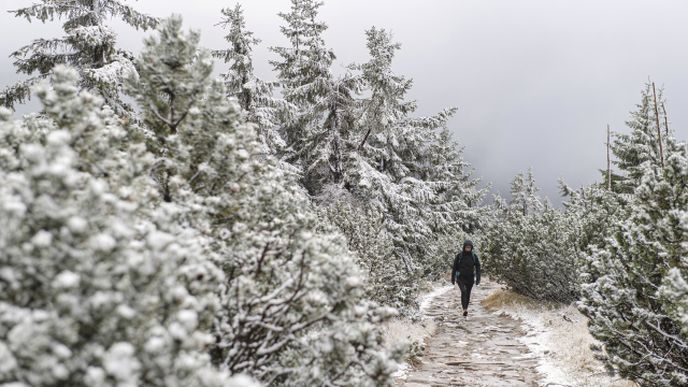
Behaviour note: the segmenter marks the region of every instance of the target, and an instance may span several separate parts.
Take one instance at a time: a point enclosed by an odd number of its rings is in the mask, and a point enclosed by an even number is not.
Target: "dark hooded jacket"
[[[464,282],[479,284],[481,275],[479,259],[473,248],[473,244],[470,240],[466,240],[460,252],[455,256],[452,273],[452,284],[459,279]],[[471,246],[472,248],[470,253],[465,252],[465,246]]]

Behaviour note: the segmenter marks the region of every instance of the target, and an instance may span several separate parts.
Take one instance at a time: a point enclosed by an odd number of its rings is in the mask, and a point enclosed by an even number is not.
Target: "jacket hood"
[[[463,245],[464,249],[466,246],[471,246],[473,249],[474,245],[473,247],[473,242],[470,240],[465,240]]]

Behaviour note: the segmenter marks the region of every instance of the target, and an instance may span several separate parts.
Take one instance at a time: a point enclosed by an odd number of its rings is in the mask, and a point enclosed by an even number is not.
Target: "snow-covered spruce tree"
[[[592,247],[600,247],[611,234],[614,225],[628,217],[624,196],[607,189],[603,183],[594,184],[574,190],[564,183],[560,182],[561,193],[567,200],[563,203],[564,209],[564,215],[569,226],[571,234],[575,239],[576,257],[585,258],[590,254]],[[582,260],[584,266],[586,260]]]
[[[408,311],[404,309],[412,299],[412,289],[404,285],[403,268],[390,264],[394,251],[393,239],[383,222],[383,217],[361,201],[359,197],[344,189],[337,189],[332,185],[323,195],[327,200],[318,201],[318,208],[324,218],[336,226],[346,236],[349,249],[355,252],[359,263],[368,278],[366,294],[372,299],[383,304],[392,306],[404,313]]]
[[[120,88],[124,74],[132,69],[131,54],[117,48],[115,32],[105,24],[110,18],[119,19],[133,28],[146,30],[155,26],[157,22],[155,18],[142,14],[120,0],[42,0],[37,4],[11,11],[16,17],[25,18],[30,22],[37,19],[43,22],[64,19],[63,28],[65,35],[58,38],[40,38],[10,54],[18,73],[26,74],[29,78],[8,87],[0,94],[0,104],[10,107],[30,99],[30,87],[50,75],[57,64],[68,64],[79,71],[81,85],[97,91],[118,114],[128,108],[120,98]]]
[[[621,375],[648,386],[688,385],[688,337],[685,284],[688,277],[688,244],[688,215],[688,154],[685,144],[679,144],[670,136],[665,142],[666,161],[664,169],[650,157],[635,167],[633,177],[639,180],[628,205],[630,217],[615,226],[612,235],[601,248],[594,248],[587,260],[585,278],[592,281],[583,285],[580,310],[590,318],[589,329],[602,344],[604,350],[599,352],[600,357]]]
[[[425,276],[437,278],[446,274],[448,258],[452,256],[461,249],[461,245],[466,238],[474,238],[484,227],[486,223],[484,218],[487,212],[481,205],[486,190],[478,188],[479,180],[472,176],[471,167],[463,158],[463,150],[456,141],[453,141],[447,128],[443,127],[439,133],[435,143],[431,143],[428,161],[429,168],[422,174],[423,178],[432,188],[433,194],[429,200],[425,215],[432,231],[437,237],[433,247],[434,252],[423,260]]]
[[[371,28],[367,32],[370,61],[360,66],[371,96],[362,101],[364,112],[361,126],[363,130],[360,149],[368,164],[384,177],[376,184],[378,191],[373,195],[383,202],[375,204],[384,209],[386,227],[395,237],[395,251],[406,269],[418,268],[426,275],[437,275],[437,262],[450,260],[451,252],[438,250],[441,235],[448,234],[457,239],[462,239],[456,232],[468,230],[470,222],[461,209],[471,206],[473,198],[450,196],[451,192],[456,193],[456,184],[466,183],[466,194],[475,186],[467,173],[468,166],[463,162],[461,152],[450,139],[446,126],[448,120],[454,113],[456,109],[449,109],[433,117],[410,117],[416,109],[416,103],[405,98],[412,84],[411,80],[392,72],[393,58],[400,45],[392,40],[392,35],[383,29]],[[363,179],[364,187],[369,179],[376,177],[370,174]]]
[[[632,132],[616,134],[611,149],[617,159],[613,162],[619,167],[620,173],[612,172],[612,181],[611,192],[596,185],[584,188],[576,192],[564,186],[562,190],[566,196],[570,196],[571,200],[566,205],[571,221],[580,227],[579,247],[581,247],[583,272],[581,279],[584,283],[594,282],[603,275],[593,263],[587,259],[591,254],[591,247],[602,248],[607,238],[611,237],[616,224],[629,218],[632,208],[628,205],[633,199],[633,191],[640,183],[643,163],[649,162],[657,166],[661,165],[658,146],[657,119],[660,120],[660,129],[667,135],[673,134],[666,126],[662,128],[661,122],[666,122],[664,116],[656,117],[654,113],[654,98],[651,84],[647,83],[641,93],[641,103],[637,105],[637,110],[631,112],[631,119],[626,122]],[[659,89],[658,104],[664,105],[663,91]],[[604,186],[608,188],[606,171],[604,171]],[[657,109],[662,115],[665,109]]]
[[[513,246],[523,239],[523,228],[528,219],[529,215],[533,216],[543,211],[542,202],[537,195],[539,189],[536,184],[531,170],[529,169],[527,175],[519,173],[513,178],[510,188],[511,197],[509,202],[497,194],[494,198],[494,202],[489,209],[490,214],[485,232],[485,240],[483,264],[487,272],[492,272],[496,277],[500,277],[502,272],[508,276],[510,271],[500,263],[511,258]],[[506,279],[510,281],[517,281],[522,274]]]
[[[222,308],[215,321],[216,342],[212,354],[216,364],[232,373],[243,372],[250,373],[269,385],[330,385],[373,386],[390,384],[395,361],[402,353],[389,354],[381,350],[382,340],[378,325],[393,312],[366,301],[362,277],[341,236],[319,230],[319,221],[309,199],[294,177],[277,167],[277,160],[262,151],[254,126],[245,123],[239,106],[227,99],[224,84],[211,80],[209,52],[198,48],[199,34],[182,32],[179,17],[162,22],[158,36],[149,38],[138,61],[139,77],[131,79],[130,89],[142,108],[146,123],[153,134],[149,146],[165,169],[165,179],[157,178],[164,199],[189,209],[188,222],[212,239],[205,253],[215,257],[225,273],[225,281],[220,290]]]
[[[257,124],[262,141],[268,151],[281,152],[286,144],[277,131],[280,117],[278,115],[280,111],[284,111],[287,107],[284,102],[273,97],[274,83],[266,82],[257,77],[254,72],[253,60],[251,56],[253,49],[260,41],[251,31],[247,30],[244,12],[240,4],[236,4],[234,8],[226,8],[222,10],[222,20],[220,25],[229,30],[225,38],[230,47],[226,49],[213,51],[213,56],[221,59],[230,66],[228,71],[222,75],[229,95],[236,98],[240,106],[248,114],[248,120]]]
[[[511,199],[509,203],[512,208],[521,212],[525,216],[530,214],[537,213],[542,210],[542,203],[537,194],[539,190],[536,184],[531,168],[529,168],[526,175],[520,173],[516,175],[511,184]]]
[[[467,233],[475,233],[483,227],[482,217],[485,211],[480,206],[487,190],[478,188],[480,180],[472,175],[472,167],[464,158],[464,149],[457,141],[453,140],[450,132],[446,127],[442,127],[436,143],[432,144],[433,148],[430,153],[430,168],[426,179],[432,183],[435,194],[432,204],[436,206],[435,213],[440,218],[436,223],[442,227],[449,226],[456,230],[460,230]]]
[[[527,285],[523,280],[530,274],[526,272],[528,268],[524,263],[527,259],[515,253],[516,247],[525,242],[523,240],[527,223],[527,218],[522,212],[513,209],[506,200],[499,196],[495,196],[494,201],[491,207],[492,215],[484,232],[481,261],[484,273],[489,273],[492,279],[516,289],[520,284]]]
[[[130,138],[101,99],[86,92],[78,93],[77,72],[58,66],[54,71],[52,88],[43,85],[38,93],[44,105],[45,116],[37,120],[9,122],[9,112],[3,112],[0,124],[0,216],[0,323],[0,382],[13,385],[54,386],[58,385],[79,386],[146,385],[151,386],[249,386],[255,384],[232,378],[212,366],[208,350],[213,341],[211,328],[220,303],[216,290],[223,278],[222,271],[203,257],[198,233],[176,224],[177,209],[162,206],[152,211],[141,206],[156,195],[146,170],[151,160],[137,143],[122,143]]]
[[[349,72],[340,77],[333,76],[330,69],[336,55],[326,46],[322,35],[327,28],[326,24],[316,19],[322,2],[315,0],[292,0],[290,13],[279,13],[286,23],[281,29],[291,45],[287,47],[273,47],[272,50],[281,58],[271,62],[278,74],[278,79],[288,108],[281,113],[283,118],[282,132],[287,144],[285,158],[301,169],[303,175],[302,182],[311,194],[318,194],[327,183],[341,184],[345,172],[344,168],[354,146],[350,141],[350,134],[356,115],[353,109],[356,105],[354,97],[359,93],[361,82],[359,77]]]
[[[430,230],[422,220],[420,204],[431,196],[431,189],[419,179],[411,178],[402,180],[410,175],[409,170],[405,167],[400,148],[408,141],[419,145],[428,138],[420,140],[412,132],[408,139],[401,133],[416,105],[404,99],[413,82],[391,72],[393,58],[400,45],[392,41],[391,35],[382,29],[372,28],[366,32],[370,61],[360,66],[369,96],[361,101],[363,113],[358,125],[362,130],[355,166],[348,173],[348,181],[352,191],[370,207],[373,214],[380,218],[394,243],[394,265],[389,266],[396,271],[397,283],[402,289],[395,290],[400,303],[413,302],[413,280],[421,269],[417,259],[428,251],[420,251],[429,245],[425,238],[430,234]],[[388,261],[390,257],[375,257]]]
[[[574,300],[577,295],[577,262],[575,258],[576,240],[577,235],[566,216],[538,198],[536,194],[538,190],[531,173],[526,176],[519,174],[512,181],[512,199],[508,204],[498,196],[492,208],[495,212],[485,231],[485,244],[483,250],[483,263],[486,273],[518,292],[533,298],[567,302]]]
[[[615,192],[627,194],[632,194],[639,183],[644,169],[641,165],[646,161],[650,161],[656,165],[662,164],[659,149],[658,129],[663,135],[670,130],[661,126],[665,122],[662,109],[658,109],[659,119],[655,114],[654,97],[651,83],[646,83],[644,88],[641,92],[641,101],[637,106],[637,110],[631,112],[631,119],[625,123],[631,129],[631,133],[615,133],[611,148],[615,158],[614,163],[620,170],[620,178],[614,188]],[[657,93],[657,104],[661,107],[664,103],[663,92],[660,88]],[[656,125],[659,120],[659,129]]]
[[[321,96],[316,88],[305,92],[300,87],[325,81],[331,79],[330,67],[335,58],[334,53],[326,47],[322,34],[328,28],[325,23],[317,20],[319,8],[324,4],[320,1],[314,0],[291,0],[291,10],[287,13],[280,13],[279,16],[287,23],[281,27],[281,31],[292,45],[288,47],[273,47],[272,50],[281,58],[271,62],[278,74],[278,79],[283,90],[285,99],[299,107],[306,107],[310,104],[316,103]],[[288,133],[294,137],[287,138],[291,141],[302,137],[299,132]]]
[[[316,198],[321,206],[337,214],[329,217],[345,231],[364,266],[372,271],[386,269],[376,276],[387,279],[376,283],[381,287],[370,291],[382,301],[403,309],[413,304],[416,285],[413,279],[422,276],[436,276],[446,271],[447,263],[457,248],[455,240],[464,239],[462,233],[475,225],[472,206],[476,205],[482,194],[474,190],[476,182],[471,179],[459,148],[451,140],[445,123],[454,111],[450,110],[429,118],[414,118],[410,116],[415,110],[415,103],[405,99],[412,82],[392,72],[392,61],[395,53],[400,47],[385,30],[373,28],[367,31],[370,62],[351,68],[360,71],[364,95],[353,108],[358,117],[353,127],[341,132],[348,148],[344,155],[343,184],[331,184]],[[378,230],[382,238],[361,243],[360,237],[348,233],[365,226],[368,231]],[[388,240],[392,242],[392,255],[377,255],[389,251]]]

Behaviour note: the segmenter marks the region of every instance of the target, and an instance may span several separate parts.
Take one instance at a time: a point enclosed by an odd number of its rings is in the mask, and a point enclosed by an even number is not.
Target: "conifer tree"
[[[369,216],[372,229],[383,229],[385,244],[375,247],[367,245],[367,250],[359,251],[365,267],[377,268],[390,260],[389,256],[376,256],[373,251],[389,251],[386,240],[392,243],[392,252],[397,264],[388,269],[383,278],[394,278],[385,289],[377,289],[372,293],[381,295],[381,299],[403,309],[413,303],[414,287],[412,279],[418,275],[437,276],[446,270],[446,261],[450,260],[457,246],[446,241],[461,239],[466,235],[459,235],[475,228],[477,216],[476,207],[483,195],[475,189],[477,183],[470,177],[469,168],[451,140],[445,125],[455,110],[450,109],[433,117],[412,118],[416,103],[406,100],[406,94],[411,86],[411,81],[392,72],[393,56],[400,47],[384,29],[372,28],[367,32],[370,61],[351,68],[360,71],[363,92],[353,109],[358,117],[353,127],[345,132],[348,146],[342,187],[328,191],[318,199],[320,203],[346,202],[340,205],[357,218],[347,221],[341,216],[333,217],[340,226],[350,230],[352,223],[360,223],[360,216]]]
[[[189,179],[201,165],[202,161],[198,158],[207,156],[209,144],[216,140],[208,130],[203,130],[196,125],[202,125],[199,121],[200,108],[204,103],[203,99],[209,86],[208,80],[212,71],[212,60],[209,51],[198,49],[200,33],[193,31],[186,36],[180,37],[181,22],[180,18],[172,18],[162,28],[158,29],[159,37],[151,36],[144,41],[145,47],[136,63],[140,74],[132,73],[127,80],[129,91],[142,108],[142,122],[146,131],[150,133],[147,137],[148,148],[157,158],[153,173],[164,201],[172,203],[175,189],[173,179],[176,175],[185,174]],[[203,143],[184,144],[184,136],[194,135],[203,139]]]
[[[396,53],[401,47],[399,43],[393,42],[392,35],[383,29],[373,27],[366,31],[367,42],[370,58],[368,62],[359,66],[370,92],[370,97],[363,100],[363,108],[362,121],[364,134],[358,147],[362,149],[368,144],[369,136],[389,131],[394,123],[402,120],[416,109],[416,102],[404,100],[405,96],[412,86],[412,80],[393,73],[392,68],[393,60]]]
[[[65,19],[63,24],[64,36],[50,39],[38,39],[12,53],[17,72],[26,74],[29,78],[5,89],[0,96],[0,104],[11,107],[18,103],[22,103],[30,97],[30,88],[40,80],[49,76],[56,65],[67,64],[77,69],[83,86],[96,90],[116,112],[123,113],[127,107],[120,98],[119,91],[125,72],[132,71],[131,55],[116,46],[116,33],[105,24],[108,19],[113,18],[119,19],[133,28],[146,30],[155,26],[157,22],[155,18],[142,14],[120,0],[76,0],[72,1],[54,0],[42,0],[31,6],[11,11],[16,17],[25,18],[30,22],[37,19],[43,22]]]
[[[511,195],[510,206],[520,211],[525,216],[542,210],[542,203],[537,196],[538,188],[535,182],[531,168],[530,167],[526,175],[518,173],[513,180],[511,186]]]
[[[614,163],[620,170],[621,178],[618,185],[620,193],[632,194],[640,181],[643,171],[642,164],[647,160],[657,165],[661,164],[659,148],[658,130],[663,132],[667,128],[657,128],[657,122],[664,123],[663,111],[659,111],[660,118],[655,117],[654,102],[651,83],[646,83],[645,87],[641,92],[641,101],[637,106],[637,110],[631,113],[631,119],[625,123],[631,131],[630,133],[616,133],[611,148],[616,159]],[[659,106],[664,104],[663,91],[660,89],[657,97]]]
[[[567,199],[563,204],[565,217],[571,229],[571,233],[575,236],[576,257],[583,258],[589,255],[592,247],[600,247],[607,237],[611,236],[612,226],[627,218],[628,214],[624,205],[624,196],[607,189],[606,183],[598,183],[575,190],[568,186],[562,181],[560,185],[562,196]],[[589,277],[583,280],[588,281]]]
[[[434,191],[434,197],[430,203],[434,219],[431,221],[436,233],[462,232],[470,234],[476,233],[485,225],[482,218],[486,211],[479,209],[485,194],[485,190],[478,187],[480,180],[474,177],[471,166],[463,157],[463,148],[451,138],[451,132],[444,126],[439,133],[435,144],[432,144],[429,161],[430,168],[425,179],[429,181]]]
[[[410,128],[411,124],[409,116],[415,109],[415,103],[405,101],[405,94],[410,89],[412,82],[392,73],[392,60],[400,45],[392,41],[391,35],[384,30],[373,27],[366,32],[370,57],[369,62],[359,66],[370,97],[361,100],[362,110],[358,145],[359,157],[355,160],[358,164],[350,173],[350,183],[360,196],[371,199],[370,207],[380,214],[386,227],[393,239],[395,257],[403,270],[398,276],[402,278],[412,277],[420,268],[417,258],[428,252],[426,239],[430,232],[428,225],[421,220],[422,215],[421,204],[429,199],[432,191],[421,179],[412,177],[407,165],[413,163],[413,151],[403,154],[408,148],[429,140]]]
[[[222,75],[229,95],[236,98],[242,109],[247,112],[249,121],[258,124],[262,141],[268,150],[277,151],[282,151],[284,147],[284,141],[277,131],[279,122],[278,112],[287,108],[285,104],[273,96],[274,83],[266,82],[257,77],[254,72],[252,54],[254,47],[262,41],[247,29],[243,9],[239,3],[233,8],[226,8],[222,10],[223,17],[220,25],[229,30],[225,38],[230,47],[226,49],[213,51],[213,56],[222,59],[229,67],[228,71]]]
[[[322,2],[314,0],[292,0],[291,12],[279,14],[287,24],[280,29],[290,43],[291,47],[273,47],[272,49],[281,59],[271,62],[278,74],[278,78],[285,100],[289,105],[282,114],[285,118],[282,130],[287,145],[286,158],[302,170],[304,184],[311,194],[318,194],[325,184],[341,182],[344,174],[344,167],[350,147],[348,136],[354,115],[352,108],[355,103],[354,97],[359,91],[360,81],[358,77],[349,73],[339,78],[333,76],[330,69],[336,55],[326,46],[322,35],[327,28],[326,24],[316,19]]]
[[[585,277],[588,281],[583,285],[580,310],[590,318],[590,331],[602,344],[604,350],[599,352],[599,356],[622,376],[648,386],[681,385],[688,383],[688,343],[685,302],[685,280],[688,272],[685,258],[688,253],[685,242],[688,238],[688,229],[685,222],[688,205],[688,162],[686,146],[669,137],[666,141],[667,162],[664,168],[650,157],[631,169],[639,182],[628,204],[630,217],[612,227],[612,234],[601,247],[594,248],[586,260]],[[634,146],[627,144],[629,148],[642,148],[642,143]]]
[[[331,78],[330,67],[335,58],[334,53],[326,47],[322,34],[326,31],[327,25],[317,19],[319,10],[323,3],[316,0],[291,0],[291,8],[289,13],[280,13],[279,16],[287,23],[281,27],[282,34],[290,41],[291,47],[273,47],[272,49],[281,59],[271,62],[278,73],[278,78],[283,89],[285,100],[301,108],[306,107],[317,102],[322,95],[317,87],[321,83]],[[302,87],[310,85],[314,87],[306,89]]]

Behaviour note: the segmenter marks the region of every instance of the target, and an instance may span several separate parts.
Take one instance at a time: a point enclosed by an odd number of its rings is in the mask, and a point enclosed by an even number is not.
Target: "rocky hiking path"
[[[418,365],[409,370],[404,380],[399,381],[399,387],[440,386],[537,386],[540,375],[536,371],[538,360],[519,339],[526,335],[521,323],[513,318],[488,311],[481,304],[482,299],[500,287],[493,282],[483,281],[479,287],[474,286],[468,317],[462,317],[461,311],[459,291],[456,287],[436,297],[425,311],[427,318],[435,320],[436,332],[426,340],[426,350]]]

